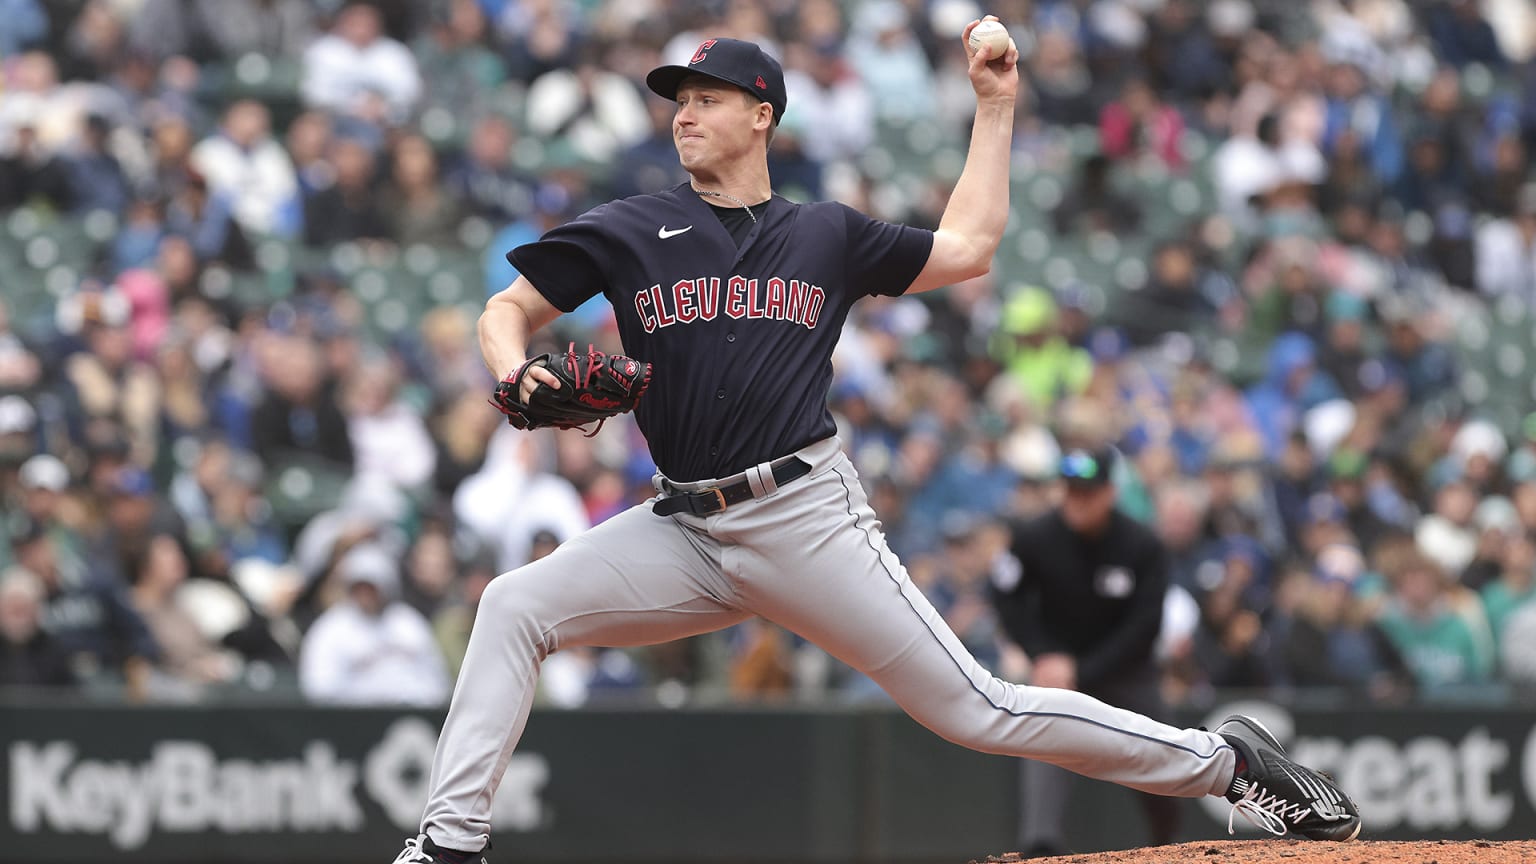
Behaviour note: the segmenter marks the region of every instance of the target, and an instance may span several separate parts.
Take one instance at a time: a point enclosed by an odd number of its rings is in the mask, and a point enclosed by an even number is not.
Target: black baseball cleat
[[[1238,761],[1236,774],[1225,796],[1233,805],[1229,820],[1229,834],[1234,832],[1233,820],[1239,812],[1252,823],[1278,837],[1290,832],[1314,840],[1350,841],[1357,837],[1362,827],[1357,806],[1329,776],[1292,762],[1276,739],[1258,720],[1242,715],[1233,715],[1214,730],[1236,750]]]
[[[487,864],[486,859],[479,853],[467,853],[439,848],[425,833],[415,837],[409,838],[405,841],[404,848],[392,864]]]

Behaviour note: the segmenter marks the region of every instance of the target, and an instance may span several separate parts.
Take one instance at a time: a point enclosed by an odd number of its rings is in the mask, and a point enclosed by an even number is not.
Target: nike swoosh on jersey
[[[693,226],[691,225],[680,229],[668,230],[665,226],[661,226],[658,232],[659,239],[665,239],[685,233],[691,230]]]

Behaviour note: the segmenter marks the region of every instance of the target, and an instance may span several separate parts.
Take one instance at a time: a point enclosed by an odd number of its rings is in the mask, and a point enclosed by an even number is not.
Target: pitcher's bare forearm
[[[963,238],[973,249],[974,259],[990,262],[1000,243],[1008,219],[1010,160],[1014,113],[1013,98],[993,98],[978,104],[966,162],[941,218],[938,231]]]
[[[530,282],[520,276],[512,285],[489,299],[478,323],[479,340],[484,362],[490,372],[500,380],[517,370],[527,358],[527,350],[532,334],[562,314]],[[537,381],[559,389],[559,380],[541,369],[533,369]]]
[[[1018,50],[1010,40],[1008,50],[1000,57],[992,57],[992,48],[985,46],[969,57],[968,74],[978,100],[967,158],[934,235],[928,262],[908,290],[917,293],[979,276],[988,272],[1006,226],[1009,209],[1010,154],[1018,85]],[[965,29],[962,39],[979,23],[974,22]]]

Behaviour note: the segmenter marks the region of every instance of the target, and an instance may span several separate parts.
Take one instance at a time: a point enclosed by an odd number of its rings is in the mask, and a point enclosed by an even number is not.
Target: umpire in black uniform
[[[1026,652],[1032,663],[1031,685],[1076,690],[1113,705],[1160,718],[1164,713],[1153,647],[1161,625],[1168,574],[1166,550],[1152,531],[1116,508],[1116,488],[1111,479],[1116,457],[1113,448],[1068,450],[1059,463],[1065,494],[1052,511],[1013,527],[1010,559],[1005,558],[994,571],[992,593],[1005,633]],[[1026,760],[1022,763],[1020,844],[1026,855],[1037,856],[1066,853],[1063,825],[1071,774],[1055,766]],[[1154,844],[1171,843],[1177,831],[1178,805],[1173,799],[1140,793]]]

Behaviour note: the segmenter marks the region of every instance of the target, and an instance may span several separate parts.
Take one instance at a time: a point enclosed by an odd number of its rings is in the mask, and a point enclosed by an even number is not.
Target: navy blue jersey
[[[669,478],[685,481],[725,476],[794,451],[836,431],[826,400],[832,377],[831,355],[852,302],[866,295],[903,293],[924,267],[932,246],[932,232],[875,220],[839,203],[796,204],[774,195],[739,248],[710,205],[684,184],[665,192],[622,199],[598,207],[507,254],[513,265],[557,308],[567,313],[600,292],[614,307],[625,354],[654,364],[653,380],[635,415],[657,465]]]

